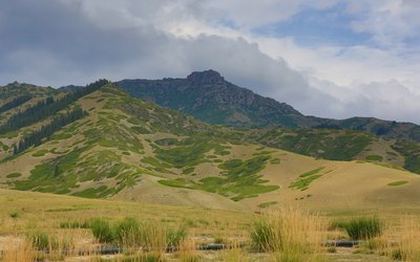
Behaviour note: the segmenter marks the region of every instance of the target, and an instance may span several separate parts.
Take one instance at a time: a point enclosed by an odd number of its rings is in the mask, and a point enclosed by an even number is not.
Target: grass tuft
[[[140,225],[136,219],[132,218],[126,218],[118,224],[116,225],[115,230],[115,239],[118,244],[122,247],[131,247],[140,246],[141,242],[141,230]]]
[[[186,239],[187,235],[187,233],[185,227],[181,226],[181,227],[175,230],[168,230],[166,233],[166,239],[168,248],[175,248],[175,249],[179,248],[180,244]]]
[[[337,226],[344,229],[352,240],[365,240],[372,239],[381,235],[383,231],[383,224],[378,217],[374,216],[372,217],[364,217],[354,218],[347,222],[341,223],[337,223]]]
[[[45,251],[56,248],[58,244],[58,242],[55,238],[48,235],[47,233],[43,232],[33,232],[29,237],[30,240],[34,249],[38,250]]]
[[[115,236],[114,232],[109,222],[101,218],[98,218],[93,220],[90,224],[90,227],[92,231],[92,233],[96,240],[101,243],[110,243],[114,240]]]

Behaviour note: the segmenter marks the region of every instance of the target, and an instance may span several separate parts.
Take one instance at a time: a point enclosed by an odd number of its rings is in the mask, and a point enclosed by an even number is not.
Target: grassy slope
[[[370,163],[354,161],[350,162],[319,160],[287,152],[272,154],[281,160],[279,165],[269,165],[263,172],[263,176],[273,184],[280,185],[280,190],[267,193],[255,198],[246,199],[242,202],[253,207],[276,200],[279,203],[293,203],[320,210],[351,210],[377,208],[416,208],[420,202],[420,193],[416,189],[420,184],[420,177],[411,173]],[[396,186],[388,185],[397,181],[408,181],[404,184],[400,183]]]
[[[242,212],[222,210],[172,206],[110,200],[102,200],[81,198],[69,196],[32,192],[25,192],[0,189],[0,204],[2,208],[0,212],[0,218],[2,222],[0,226],[0,235],[20,233],[32,230],[51,232],[62,232],[62,234],[77,233],[72,230],[60,229],[60,224],[67,222],[85,222],[93,218],[104,217],[112,221],[120,220],[125,217],[132,217],[142,221],[155,221],[174,228],[184,225],[188,227],[190,231],[205,236],[215,236],[223,234],[238,235],[245,234],[253,216],[248,212]],[[87,238],[86,234],[78,237]],[[10,215],[16,214],[14,218]],[[0,236],[0,244],[2,239]]]
[[[153,202],[168,202],[174,204],[197,205],[215,208],[241,209],[240,205],[217,194],[165,187],[158,183],[157,178],[173,177],[182,172],[179,168],[181,163],[169,159],[172,153],[160,148],[154,141],[164,138],[180,137],[181,139],[191,137],[190,141],[185,142],[188,149],[196,144],[197,138],[191,136],[192,131],[206,131],[207,126],[181,115],[129,97],[115,88],[108,87],[83,98],[78,102],[84,110],[89,111],[89,116],[64,128],[41,146],[34,148],[12,160],[2,163],[0,170],[3,175],[0,179],[4,187],[62,194],[72,194],[87,197],[110,197],[149,200]],[[197,141],[199,154],[192,155],[186,160],[191,166],[203,161],[207,152],[215,147],[220,151],[224,148],[216,142]],[[181,145],[179,151],[187,152]],[[139,189],[143,194],[134,194]]]
[[[66,127],[40,146],[32,149],[14,159],[0,164],[0,181],[3,187],[80,196],[121,199],[163,204],[197,206],[212,208],[240,210],[250,207],[254,209],[260,206],[275,206],[280,203],[297,203],[316,208],[381,207],[387,205],[398,205],[415,206],[420,196],[416,189],[420,179],[410,173],[373,164],[352,162],[336,162],[311,158],[280,150],[241,142],[242,133],[222,128],[209,126],[182,115],[130,97],[113,87],[106,87],[81,99],[77,102],[90,115]],[[348,138],[348,132],[337,140],[351,142],[352,148],[367,143],[365,138]],[[338,148],[337,156],[353,151]],[[398,181],[409,181],[393,187],[387,184]],[[321,141],[325,141],[329,134],[323,134]]]

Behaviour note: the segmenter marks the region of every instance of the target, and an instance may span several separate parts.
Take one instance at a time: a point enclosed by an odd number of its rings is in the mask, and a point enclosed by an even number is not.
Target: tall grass
[[[230,243],[229,248],[225,250],[220,252],[220,261],[239,261],[244,262],[253,261],[244,250],[240,247],[240,243],[237,241],[233,241],[235,242]]]
[[[111,243],[114,239],[115,238],[113,230],[109,222],[101,218],[98,218],[93,220],[90,224],[90,227],[92,231],[93,236],[101,243]]]
[[[133,252],[137,250],[161,252],[165,252],[167,250],[177,250],[183,240],[187,238],[187,233],[184,227],[181,226],[177,229],[169,229],[159,223],[141,223],[133,218],[125,218],[123,220],[113,224],[103,219],[96,219],[91,221],[90,224],[91,230],[93,235],[98,242],[106,244],[114,244],[126,251]]]
[[[119,245],[119,246],[127,248],[132,248],[141,245],[142,235],[141,227],[138,221],[133,218],[126,218],[115,226],[115,240]]]
[[[142,246],[145,250],[150,251],[159,252],[164,253],[167,248],[168,243],[167,238],[167,229],[162,225],[158,223],[143,223],[142,232]]]
[[[250,236],[253,249],[260,252],[271,252],[275,253],[274,258],[277,261],[311,261],[318,258],[324,237],[324,224],[318,215],[312,214],[297,208],[293,208],[289,207],[267,213],[255,221]]]
[[[35,231],[28,234],[28,235],[26,240],[31,244],[32,251],[33,249],[35,253],[36,261],[53,260],[53,261],[60,260],[64,259],[65,256],[71,255],[75,253],[75,247],[73,239],[65,234],[61,233],[57,233],[53,234],[45,232]]]
[[[58,246],[58,241],[54,238],[49,236],[47,233],[43,232],[35,232],[31,234],[30,233],[29,238],[33,246],[36,250],[45,251],[46,251],[54,249]]]
[[[376,251],[380,255],[390,257],[394,261],[402,261],[415,262],[420,261],[420,225],[416,218],[405,216],[400,219],[399,223],[390,227],[384,228],[381,234],[373,238],[367,239],[367,242],[362,243],[361,248],[366,248],[372,251]]]
[[[32,247],[32,244],[28,241],[24,240],[16,243],[12,242],[7,243],[3,248],[3,253],[0,253],[0,261],[12,261],[27,262],[31,262],[36,261],[36,254]]]
[[[413,262],[420,261],[420,226],[417,220],[411,217],[403,217],[400,221],[400,226],[389,229],[386,240],[387,246],[382,246],[380,252],[386,254],[394,260],[407,261]]]
[[[177,229],[171,229],[167,230],[166,235],[167,244],[168,248],[173,249],[175,249],[180,246],[181,242],[185,240],[187,236],[187,232],[184,226],[182,225]]]
[[[198,262],[202,261],[202,260],[201,256],[197,253],[196,248],[196,243],[192,240],[185,240],[180,243],[180,249],[178,253],[179,259],[179,261],[184,262]]]

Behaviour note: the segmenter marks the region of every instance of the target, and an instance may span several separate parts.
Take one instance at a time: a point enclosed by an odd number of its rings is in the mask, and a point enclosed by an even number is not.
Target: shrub
[[[9,216],[14,219],[20,218],[18,217],[20,216],[19,213],[17,211],[14,211],[10,213]]]
[[[113,230],[109,222],[103,219],[99,218],[98,218],[91,221],[90,226],[92,233],[97,241],[101,243],[109,243],[113,241],[115,237]]]
[[[343,223],[341,225],[350,237],[354,240],[367,240],[381,235],[383,230],[383,225],[381,221],[376,217],[361,217],[359,218],[352,218],[349,222]]]

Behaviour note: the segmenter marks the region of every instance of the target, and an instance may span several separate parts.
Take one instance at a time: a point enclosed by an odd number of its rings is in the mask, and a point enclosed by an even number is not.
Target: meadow
[[[386,209],[382,210],[334,210],[318,212],[301,207],[282,206],[271,209],[265,207],[254,212],[250,212],[145,204],[134,202],[90,199],[34,192],[24,192],[9,190],[0,190],[0,243],[1,257],[3,261],[397,261],[418,261],[420,257],[420,242],[419,209],[404,210],[405,215],[399,215],[403,210]],[[354,247],[339,247],[343,241],[357,241]]]

